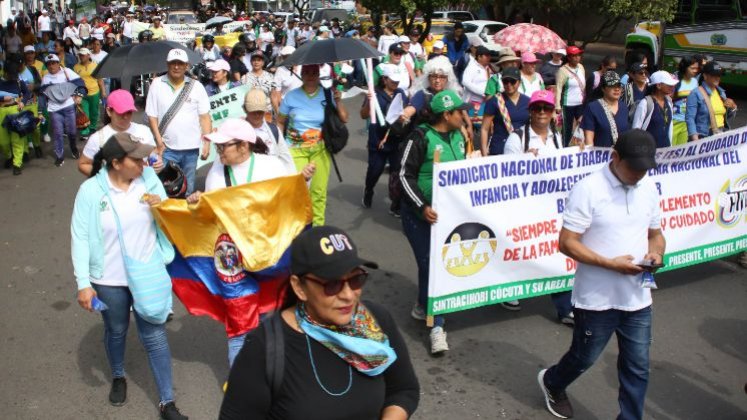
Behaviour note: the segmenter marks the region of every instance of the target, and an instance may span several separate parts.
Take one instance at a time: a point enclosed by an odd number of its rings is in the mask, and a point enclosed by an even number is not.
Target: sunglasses
[[[318,284],[323,287],[324,294],[327,296],[335,296],[341,292],[346,282],[352,290],[359,290],[364,286],[367,280],[369,273],[365,271],[361,270],[361,272],[347,279],[331,280],[325,280],[313,278],[305,275],[303,278]]]
[[[216,151],[221,152],[225,150],[226,148],[237,145],[241,142],[236,141],[234,142],[233,142],[222,144],[217,144],[215,145]]]
[[[537,106],[532,106],[529,111],[536,112],[545,112],[550,113],[554,111],[554,107],[549,105],[535,105]]]
[[[503,78],[505,79],[501,79],[501,80],[504,85],[509,84],[507,85],[512,85],[518,83],[519,81],[515,79],[509,78]]]

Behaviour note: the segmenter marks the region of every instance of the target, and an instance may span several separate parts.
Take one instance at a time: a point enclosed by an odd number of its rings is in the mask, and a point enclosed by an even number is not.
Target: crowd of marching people
[[[155,11],[140,13],[107,13],[103,19],[56,19],[53,27],[45,12],[33,24],[21,15],[9,22],[2,41],[5,58],[0,86],[0,152],[15,175],[21,175],[25,160],[44,157],[41,141],[54,143],[54,165],[61,166],[69,155],[87,178],[76,196],[72,224],[72,253],[80,305],[90,311],[103,301],[104,343],[112,375],[109,403],[118,407],[128,400],[124,366],[125,342],[131,310],[159,392],[160,414],[163,419],[185,419],[175,405],[166,324],[172,304],[170,290],[133,288],[133,276],[168,279],[165,266],[174,259],[174,247],[155,221],[150,208],[173,196],[196,206],[211,191],[300,173],[308,183],[314,226],[297,237],[291,248],[291,265],[279,310],[255,330],[228,337],[228,364],[232,367],[220,418],[302,418],[311,408],[337,414],[328,418],[375,417],[405,419],[416,410],[420,391],[404,341],[387,309],[361,299],[362,289],[375,263],[359,258],[353,240],[343,231],[326,225],[327,185],[335,162],[323,130],[330,109],[342,125],[355,113],[365,120],[375,113],[388,117],[367,125],[368,166],[361,190],[362,208],[375,207],[374,188],[388,167],[388,211],[400,220],[417,266],[418,291],[410,316],[426,322],[432,224],[440,217],[431,205],[434,163],[505,154],[547,155],[569,146],[614,148],[616,154],[609,171],[592,180],[617,195],[616,185],[637,185],[652,166],[655,149],[694,141],[727,130],[737,106],[719,85],[723,69],[716,63],[696,56],[681,59],[677,75],[655,70],[643,55],[627,61],[623,78],[616,57],[605,57],[597,70],[584,68],[582,50],[575,46],[551,51],[543,64],[537,51],[501,50],[497,60],[478,38],[468,38],[461,23],[428,50],[419,42],[421,27],[400,35],[392,28],[345,28],[336,20],[312,25],[303,19],[275,20],[272,15],[230,16],[245,23],[235,45],[219,48],[216,38],[225,35],[221,26],[201,36],[194,49],[205,62],[210,77],[191,77],[193,63],[185,49],[172,49],[166,58],[167,72],[152,79],[145,101],[143,122],[132,120],[138,110],[133,92],[113,79],[96,78],[95,68],[118,46],[164,39],[162,16]],[[344,37],[359,39],[383,54],[372,69],[374,88],[356,111],[342,100],[343,87],[366,84],[366,71],[359,61],[285,66],[282,62],[305,43]],[[581,347],[574,334],[574,346],[559,364],[539,376],[549,410],[560,417],[573,416],[563,389],[596,359],[572,360]],[[560,240],[563,251],[591,267],[598,265],[583,242],[584,231],[597,221],[583,219],[589,197],[576,197],[578,205],[569,210],[569,237]],[[588,296],[572,300],[571,291],[551,295],[558,321],[567,325],[592,322],[587,314],[606,305]],[[245,118],[229,119],[213,129],[209,97],[240,86],[250,87],[242,101]],[[638,382],[627,389],[626,418],[641,418],[646,378],[627,371]],[[276,354],[278,344],[292,360],[309,359],[311,364],[286,363],[278,384],[267,380],[265,366]],[[435,355],[449,351],[444,316],[435,316],[429,333],[430,352]],[[197,181],[197,162],[208,157],[212,147],[217,154],[202,188]],[[660,263],[664,252],[663,237],[635,238],[656,245],[647,255]],[[650,295],[638,293],[629,307],[626,299],[613,305],[638,310],[650,306]],[[604,267],[626,278],[641,273],[623,261]],[[150,22],[150,28],[137,33],[132,30],[134,21]],[[655,216],[633,222],[655,230]],[[521,310],[519,300],[502,303],[507,310]],[[641,202],[651,199],[647,185],[639,193]],[[646,364],[631,356],[634,369]],[[581,273],[593,278],[593,268]]]

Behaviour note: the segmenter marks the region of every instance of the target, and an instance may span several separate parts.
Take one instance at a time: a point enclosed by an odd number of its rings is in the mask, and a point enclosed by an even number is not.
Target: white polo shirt
[[[647,175],[634,186],[624,185],[611,171],[609,165],[589,175],[574,186],[567,199],[563,217],[563,228],[581,235],[581,243],[603,257],[612,258],[624,255],[632,255],[634,263],[640,262],[648,251],[648,229],[660,229],[661,216],[657,188]],[[626,275],[600,267],[578,262],[571,302],[577,308],[598,311],[613,309],[627,311],[635,311],[650,306],[652,302],[650,289],[641,287],[641,275]]]
[[[117,132],[108,124],[90,136],[83,150],[83,155],[92,160],[96,154],[111,136]],[[135,123],[131,123],[129,128],[125,132],[129,133],[136,138],[142,140],[143,143],[156,146],[152,133],[148,127],[144,125]]]
[[[167,147],[176,150],[184,150],[199,149],[201,145],[201,130],[199,120],[200,115],[208,114],[210,110],[210,103],[204,86],[199,82],[189,78],[185,78],[185,82],[175,91],[169,82],[167,75],[163,75],[152,82],[147,98],[145,112],[148,117],[156,117],[160,122],[183,88],[189,83],[194,84],[188,98],[166,128],[165,132],[161,134]]]
[[[540,156],[545,155],[552,154],[562,147],[562,138],[560,134],[556,132],[555,135],[555,141],[554,143],[549,130],[546,141],[543,141],[541,137],[532,130],[530,123],[521,129],[524,130],[529,130],[529,149],[537,149]],[[525,153],[524,137],[523,132],[521,137],[515,132],[510,134],[506,141],[504,150],[504,154],[518,154]],[[558,147],[554,144],[557,143]]]
[[[254,154],[255,158],[254,166],[250,183],[258,182],[275,178],[297,174],[294,172],[289,172],[279,158],[270,155]],[[205,192],[207,192],[226,187],[224,171],[224,166],[217,157],[211,167],[206,177],[205,186]],[[247,159],[246,161],[237,165],[231,165],[234,177],[238,185],[246,184],[251,159]]]
[[[120,190],[113,186],[107,175],[108,193],[114,203],[110,203],[106,195],[102,197],[99,207],[104,246],[104,271],[101,279],[90,279],[92,283],[108,286],[127,286],[127,277],[115,219],[112,206],[116,209],[122,228],[123,240],[129,257],[142,261],[147,261],[154,251],[156,244],[156,229],[149,204],[139,201],[147,191],[142,177],[135,178],[131,183],[127,191]]]

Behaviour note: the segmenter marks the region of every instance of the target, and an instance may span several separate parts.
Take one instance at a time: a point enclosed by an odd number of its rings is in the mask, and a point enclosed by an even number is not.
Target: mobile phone
[[[658,269],[664,267],[663,263],[654,264],[652,260],[647,260],[649,261],[643,261],[636,264],[638,266],[645,270],[649,270]]]

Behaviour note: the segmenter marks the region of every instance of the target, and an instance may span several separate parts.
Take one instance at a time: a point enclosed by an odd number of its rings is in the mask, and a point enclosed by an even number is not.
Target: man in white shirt
[[[38,31],[40,38],[43,32],[51,32],[51,20],[46,9],[42,9],[42,15],[38,17],[37,24]]]
[[[203,85],[197,81],[185,76],[189,60],[186,51],[179,49],[172,49],[167,56],[168,70],[167,74],[153,80],[147,98],[145,111],[149,121],[150,127],[157,144],[157,150],[164,160],[171,161],[180,166],[187,179],[187,195],[194,191],[194,187],[197,159],[202,146],[201,159],[207,159],[210,144],[202,140],[202,136],[213,131],[209,113],[210,105],[207,93]],[[181,99],[173,109],[171,105]]]
[[[126,18],[123,24],[122,41],[122,45],[128,45],[132,43],[132,39],[133,35],[132,31],[133,27],[133,19],[134,15],[128,12],[126,15]]]
[[[649,374],[649,348],[651,343],[652,301],[650,288],[655,286],[652,273],[661,265],[666,244],[661,231],[661,216],[658,190],[646,173],[655,166],[656,144],[651,134],[639,129],[633,129],[621,135],[614,147],[611,162],[602,169],[589,175],[574,186],[565,204],[562,229],[559,238],[559,250],[578,262],[573,291],[573,300],[576,323],[571,348],[556,365],[538,372],[538,383],[545,397],[547,409],[556,417],[571,418],[574,412],[564,390],[596,361],[614,332],[617,337],[619,351],[618,362],[620,419],[642,419]]]

